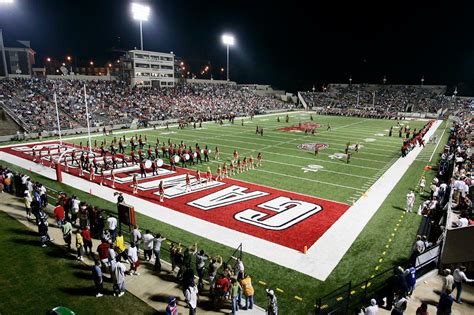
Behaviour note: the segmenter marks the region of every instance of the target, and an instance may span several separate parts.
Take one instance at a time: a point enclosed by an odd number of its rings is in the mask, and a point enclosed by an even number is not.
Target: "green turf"
[[[392,125],[394,121],[342,117],[314,116],[316,123],[331,124],[332,130],[328,133],[322,127],[316,136],[281,132],[272,129],[287,125],[284,123],[276,124],[276,115],[263,118],[254,118],[251,123],[246,120],[244,128],[237,119],[234,126],[219,126],[212,123],[202,125],[207,129],[199,130],[185,129],[187,130],[170,129],[175,134],[163,135],[164,130],[146,131],[149,141],[155,142],[156,133],[161,141],[167,141],[168,137],[177,142],[183,140],[193,146],[196,141],[203,145],[208,144],[212,149],[217,144],[225,154],[231,154],[235,148],[240,151],[241,157],[244,153],[256,156],[256,152],[262,151],[264,162],[262,170],[273,171],[269,174],[258,170],[238,175],[237,178],[257,183],[348,203],[351,196],[358,198],[363,191],[362,187],[375,181],[392,162],[398,154],[401,141],[398,136],[390,138],[374,136],[375,133],[382,133]],[[404,259],[409,255],[410,248],[419,225],[420,218],[414,215],[407,215],[398,223],[402,212],[399,208],[404,207],[407,188],[417,184],[425,162],[414,163],[379,210],[359,236],[337,267],[324,283],[310,277],[247,254],[244,257],[246,268],[252,274],[256,291],[256,303],[261,305],[265,303],[264,286],[257,281],[264,281],[268,286],[282,288],[284,292],[278,294],[282,312],[286,314],[300,314],[310,311],[313,307],[315,298],[322,295],[351,280],[358,282],[375,273],[375,267],[379,265],[379,270],[383,270]],[[232,249],[137,213],[137,220],[141,227],[157,231],[174,240],[186,244],[196,242],[212,254],[231,255]],[[348,167],[343,161],[328,159],[328,153],[343,152],[346,141],[356,142],[366,138],[376,138],[376,142],[370,143],[360,142],[365,146],[359,153],[355,153],[352,162]],[[87,200],[91,203],[103,208],[113,209],[115,205],[53,181],[45,179],[36,174],[31,174],[34,179],[39,179],[47,185],[59,190],[77,194],[81,200]],[[309,142],[330,143],[330,148],[317,155],[295,149],[297,144]],[[323,165],[325,169],[352,174],[360,177],[341,176],[328,172],[305,173],[300,169],[309,164]],[[394,228],[397,223],[401,225],[393,238],[391,247],[387,249],[384,260],[380,264],[379,261],[391,234],[387,227]],[[354,190],[315,182],[308,179],[339,185],[352,186],[360,190]],[[264,127],[264,137],[255,135],[255,128],[257,124]],[[418,128],[426,122],[410,122],[410,126]],[[300,118],[290,117],[290,125],[298,123]],[[301,116],[302,122],[309,121],[309,115]],[[295,294],[303,298],[301,302],[294,299]],[[288,178],[285,174],[307,179]],[[281,163],[294,164],[283,167]],[[359,176],[371,177],[368,180]],[[430,171],[426,176],[433,176]],[[266,141],[272,139],[278,142]]]
[[[2,271],[0,275],[0,314],[45,314],[47,310],[59,305],[68,307],[78,314],[102,314],[110,312],[116,314],[154,314],[155,310],[131,294],[126,294],[119,298],[112,296],[111,281],[104,284],[106,295],[100,299],[96,298],[90,268],[78,262],[57,246],[49,246],[42,249],[37,233],[0,211],[0,220],[2,224],[0,231],[0,251],[2,255]]]

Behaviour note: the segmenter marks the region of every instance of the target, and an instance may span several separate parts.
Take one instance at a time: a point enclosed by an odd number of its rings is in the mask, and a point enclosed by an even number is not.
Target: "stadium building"
[[[173,53],[167,53],[147,51],[137,50],[130,50],[125,55],[124,59],[129,66],[131,86],[150,87],[173,87],[175,83],[174,76],[175,57]]]

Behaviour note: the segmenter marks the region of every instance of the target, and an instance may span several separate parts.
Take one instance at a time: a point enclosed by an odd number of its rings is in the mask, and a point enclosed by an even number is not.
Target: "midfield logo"
[[[305,143],[297,145],[297,148],[303,150],[314,152],[316,147],[319,149],[317,150],[326,149],[330,146],[328,144],[324,143]]]

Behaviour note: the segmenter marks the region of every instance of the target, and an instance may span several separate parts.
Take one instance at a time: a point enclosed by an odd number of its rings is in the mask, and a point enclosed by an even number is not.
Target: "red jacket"
[[[54,208],[55,219],[56,218],[58,220],[64,220],[65,216],[65,211],[63,206],[59,205]]]
[[[109,256],[109,251],[108,251],[110,247],[109,243],[102,242],[97,248],[97,251],[101,260],[103,259],[107,259]]]

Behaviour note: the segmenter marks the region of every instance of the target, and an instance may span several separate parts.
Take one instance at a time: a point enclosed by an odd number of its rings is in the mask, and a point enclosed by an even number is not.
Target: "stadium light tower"
[[[5,49],[4,45],[2,29],[0,27],[0,43],[2,51],[3,66],[4,68],[5,73],[5,77],[8,78],[9,76],[7,67]],[[0,0],[0,5],[6,5],[13,4],[14,1],[12,0]]]
[[[235,41],[235,39],[233,35],[227,34],[223,34],[222,36],[222,40],[223,44],[225,44],[227,48],[227,81],[229,81],[229,47],[234,45]]]
[[[142,4],[136,3],[132,3],[131,8],[132,13],[133,15],[133,19],[137,20],[139,21],[140,29],[140,34],[141,50],[143,50],[143,41],[142,26],[142,22],[144,21],[148,21],[148,20],[150,13],[150,7]]]

